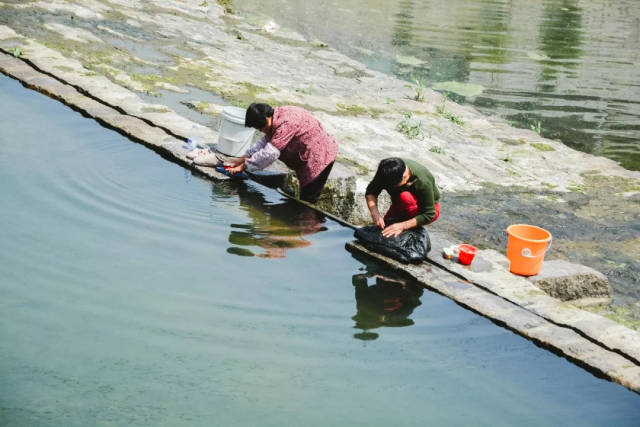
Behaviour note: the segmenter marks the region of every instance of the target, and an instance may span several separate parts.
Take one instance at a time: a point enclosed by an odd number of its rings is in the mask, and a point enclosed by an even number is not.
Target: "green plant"
[[[542,130],[541,126],[541,122],[539,121],[536,122],[536,123],[530,126],[531,130],[532,130],[538,134],[541,135]]]
[[[414,80],[416,84],[416,94],[413,99],[419,102],[423,102],[424,100],[424,90],[425,88],[424,83],[421,79],[417,78],[414,79]]]
[[[423,80],[419,78],[413,77],[412,76],[412,80],[415,82],[415,86],[413,85],[405,85],[405,87],[411,89],[415,89],[416,92],[412,99],[419,102],[423,102],[424,100],[424,92],[425,86]]]
[[[422,127],[422,123],[419,121],[416,122],[413,118],[413,114],[410,112],[404,112],[403,115],[403,120],[399,122],[396,126],[396,130],[405,135],[410,139],[417,139],[415,138],[424,139],[424,131]]]
[[[232,0],[217,0],[217,3],[224,8],[225,12],[228,13],[233,13],[232,6]]]
[[[15,57],[18,58],[22,57],[22,55],[23,53],[21,48],[20,47],[16,47],[7,51]]]
[[[203,0],[199,5],[201,7],[207,7],[208,5],[208,4],[207,0]]]
[[[437,107],[437,112],[444,117],[457,124],[461,126],[463,126],[464,125],[464,121],[456,115],[452,113],[446,111],[445,106],[448,96],[444,93],[441,106]]]
[[[430,153],[431,152],[439,154],[445,154],[445,150],[442,148],[438,146],[434,146],[429,149]]]

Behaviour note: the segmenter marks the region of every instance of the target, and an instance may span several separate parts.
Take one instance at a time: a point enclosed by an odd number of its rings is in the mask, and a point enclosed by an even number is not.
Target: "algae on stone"
[[[551,145],[544,143],[530,143],[531,146],[540,151],[548,152],[549,151],[555,151],[555,147],[554,149]]]

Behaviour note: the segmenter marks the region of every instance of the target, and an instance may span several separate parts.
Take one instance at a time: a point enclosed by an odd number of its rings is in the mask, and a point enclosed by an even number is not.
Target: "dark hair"
[[[261,129],[265,127],[267,117],[273,117],[274,112],[273,108],[269,105],[265,103],[253,103],[246,109],[245,122],[245,127],[252,127],[257,129]]]
[[[379,164],[375,175],[372,181],[383,188],[391,188],[400,183],[406,168],[405,162],[401,159],[397,157],[392,157],[381,160]]]

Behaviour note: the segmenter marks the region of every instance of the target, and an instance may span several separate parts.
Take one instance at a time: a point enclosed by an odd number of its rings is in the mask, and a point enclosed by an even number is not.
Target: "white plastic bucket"
[[[253,128],[248,128],[244,126],[245,120],[245,110],[237,107],[224,107],[221,114],[222,120],[220,128],[217,149],[220,153],[230,156],[237,157],[243,156],[246,151],[250,146],[255,132]]]

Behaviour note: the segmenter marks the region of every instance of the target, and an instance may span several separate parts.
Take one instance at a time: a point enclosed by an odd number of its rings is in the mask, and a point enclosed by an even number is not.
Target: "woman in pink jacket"
[[[262,169],[268,166],[278,158],[295,171],[300,183],[300,199],[311,202],[316,202],[333,166],[338,150],[338,144],[324,129],[319,121],[309,112],[302,108],[293,106],[272,107],[263,103],[253,103],[247,109],[245,119],[245,126],[254,128],[264,133],[264,137],[247,151],[244,156],[233,162],[229,173],[236,173],[244,170],[251,171]]]

